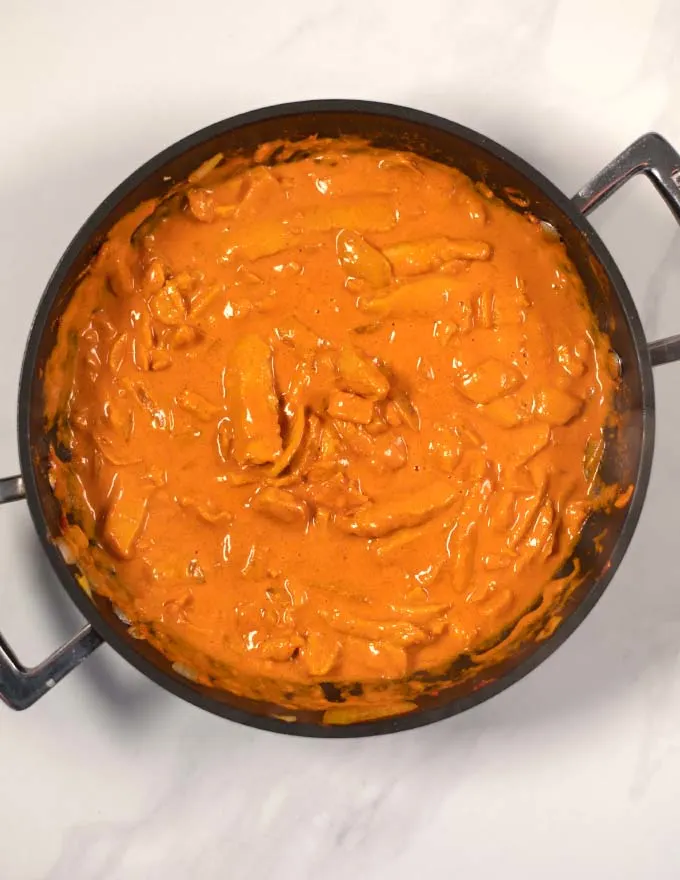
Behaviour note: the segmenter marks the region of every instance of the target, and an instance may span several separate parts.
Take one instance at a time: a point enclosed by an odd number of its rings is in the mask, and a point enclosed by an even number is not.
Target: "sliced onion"
[[[190,667],[180,662],[176,662],[172,664],[172,669],[177,673],[183,677],[191,681],[197,681],[198,677],[196,672]]]
[[[74,565],[76,561],[76,557],[70,545],[62,538],[57,538],[54,542],[55,545],[60,552],[64,560],[67,565]]]
[[[129,626],[131,622],[130,620],[118,606],[113,605],[113,610],[116,615],[120,621],[124,623],[125,625]]]

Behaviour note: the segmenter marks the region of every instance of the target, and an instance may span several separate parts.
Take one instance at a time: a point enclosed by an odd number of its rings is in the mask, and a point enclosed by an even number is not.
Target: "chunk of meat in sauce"
[[[239,464],[262,464],[274,461],[283,449],[278,419],[278,402],[274,387],[271,346],[258,335],[252,334],[240,339],[229,354],[224,381],[226,399],[232,432],[233,455]]]

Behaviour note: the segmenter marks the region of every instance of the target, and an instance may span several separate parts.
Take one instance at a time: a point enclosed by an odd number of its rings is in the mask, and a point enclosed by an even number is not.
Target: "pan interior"
[[[652,453],[653,404],[649,367],[637,314],[616,267],[590,227],[581,220],[565,198],[530,167],[485,138],[454,125],[413,111],[349,102],[311,102],[307,105],[256,112],[209,128],[174,146],[138,171],[98,209],[75,238],[46,289],[27,348],[20,397],[20,447],[32,514],[44,543],[65,587],[98,631],[142,671],[172,691],[209,710],[257,726],[310,735],[340,735],[381,732],[423,724],[465,709],[506,687],[540,662],[576,627],[597,600],[621,558],[634,529],[644,495]],[[359,136],[380,147],[410,151],[454,167],[488,186],[498,197],[554,226],[585,284],[593,312],[602,331],[608,334],[621,363],[621,380],[615,401],[616,423],[609,431],[601,472],[604,481],[637,486],[629,507],[595,512],[587,522],[569,565],[581,574],[553,606],[537,609],[527,624],[518,626],[487,653],[459,658],[444,675],[432,680],[423,677],[417,710],[407,715],[336,729],[321,726],[321,713],[294,710],[242,698],[229,692],[196,684],[179,675],[148,642],[133,639],[106,599],[86,596],[51,542],[60,534],[59,510],[47,480],[48,439],[45,434],[41,380],[46,360],[53,346],[60,315],[72,295],[78,279],[101,244],[110,226],[144,199],[162,196],[170,186],[216,153],[248,156],[263,142],[280,138],[295,140],[315,135],[324,137]]]

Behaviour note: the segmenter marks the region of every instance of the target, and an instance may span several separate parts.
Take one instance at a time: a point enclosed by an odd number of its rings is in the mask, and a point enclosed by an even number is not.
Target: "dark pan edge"
[[[80,611],[107,642],[139,671],[170,692],[199,707],[248,726],[295,735],[340,738],[376,735],[419,727],[456,714],[481,703],[523,678],[556,650],[588,615],[610,582],[627,549],[638,522],[650,478],[655,428],[655,412],[652,370],[645,337],[635,304],[617,267],[595,230],[559,189],[525,161],[492,140],[472,130],[435,115],[397,105],[367,101],[334,99],[296,102],[258,109],[212,124],[166,148],[135,171],[102,202],[80,228],[62,256],[46,286],[29,333],[21,371],[18,405],[18,440],[21,469],[26,487],[28,504],[38,536],[61,583]],[[343,727],[284,722],[278,718],[258,716],[212,700],[164,673],[140,655],[128,640],[115,632],[80,588],[50,537],[38,490],[30,446],[30,396],[39,342],[45,331],[50,309],[70,266],[100,224],[123,197],[171,159],[217,135],[258,121],[300,114],[337,112],[386,116],[448,131],[487,151],[532,180],[586,237],[591,248],[605,269],[621,303],[635,346],[642,393],[642,446],[634,492],[608,568],[560,626],[508,674],[470,694],[439,708]]]

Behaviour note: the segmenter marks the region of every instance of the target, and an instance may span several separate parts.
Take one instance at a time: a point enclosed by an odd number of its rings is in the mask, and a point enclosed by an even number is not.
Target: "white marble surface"
[[[142,678],[106,647],[31,710],[18,715],[0,706],[0,878],[6,880],[133,880],[186,878],[409,878],[431,872],[444,877],[676,879],[680,874],[677,804],[680,793],[680,586],[676,564],[680,470],[679,364],[657,371],[658,439],[652,484],[635,540],[615,580],[591,616],[558,653],[524,681],[476,710],[425,729],[364,741],[309,741],[249,730],[186,706]],[[36,303],[53,266],[82,220],[123,177],[154,152],[207,123],[256,106],[309,97],[365,97],[409,104],[471,125],[514,148],[570,194],[619,149],[648,128],[680,142],[680,7],[676,0],[535,0],[304,2],[88,2],[0,1],[0,473],[17,471],[14,409],[21,354]],[[636,180],[594,220],[629,281],[650,337],[680,331],[680,234],[648,184]],[[75,630],[76,618],[41,556],[24,506],[0,509],[0,626],[26,661],[35,662]]]

